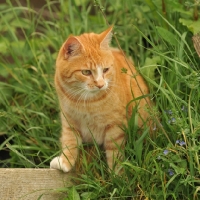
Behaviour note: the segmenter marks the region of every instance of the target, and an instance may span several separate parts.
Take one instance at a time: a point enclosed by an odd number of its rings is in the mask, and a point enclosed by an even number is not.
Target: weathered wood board
[[[65,193],[61,192],[60,188],[68,187],[72,185],[71,181],[73,176],[75,177],[75,175],[71,173],[64,173],[58,170],[50,169],[32,169],[4,168],[0,168],[0,200],[35,200],[39,199],[44,200],[59,200],[59,199],[63,200],[66,195]]]

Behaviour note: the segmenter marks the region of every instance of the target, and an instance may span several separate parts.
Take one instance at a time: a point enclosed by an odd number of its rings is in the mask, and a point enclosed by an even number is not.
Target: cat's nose
[[[95,80],[94,82],[95,86],[99,88],[100,89],[105,85],[105,81],[102,79],[98,80],[99,81]]]
[[[105,85],[103,84],[99,84],[95,86],[98,87],[100,89]]]

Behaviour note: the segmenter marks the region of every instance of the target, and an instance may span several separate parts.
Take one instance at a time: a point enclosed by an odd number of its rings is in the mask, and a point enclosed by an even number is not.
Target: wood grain
[[[192,37],[192,38],[195,49],[199,57],[200,57],[200,35],[198,34],[197,34]]]
[[[42,200],[57,200],[62,199],[62,200],[66,197],[66,193],[60,191],[62,189],[66,187],[72,186],[71,179],[76,176],[71,173],[64,173],[58,170],[50,169],[26,169],[12,168],[8,169],[0,168],[0,200],[36,200],[40,198]]]

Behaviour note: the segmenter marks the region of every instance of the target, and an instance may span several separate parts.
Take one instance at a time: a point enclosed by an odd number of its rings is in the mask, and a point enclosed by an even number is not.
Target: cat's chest
[[[75,116],[76,121],[76,125],[75,125],[77,129],[80,132],[83,142],[92,142],[94,138],[95,140],[98,144],[102,144],[104,139],[104,132],[106,124],[106,121],[103,116],[97,114],[85,113],[79,113],[79,114]]]

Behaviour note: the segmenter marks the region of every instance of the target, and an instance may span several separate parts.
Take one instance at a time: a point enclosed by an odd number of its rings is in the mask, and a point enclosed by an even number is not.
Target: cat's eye
[[[81,71],[83,75],[88,76],[92,74],[93,73],[89,70],[83,70]]]
[[[110,69],[108,68],[104,68],[103,71],[103,73],[105,73]]]

